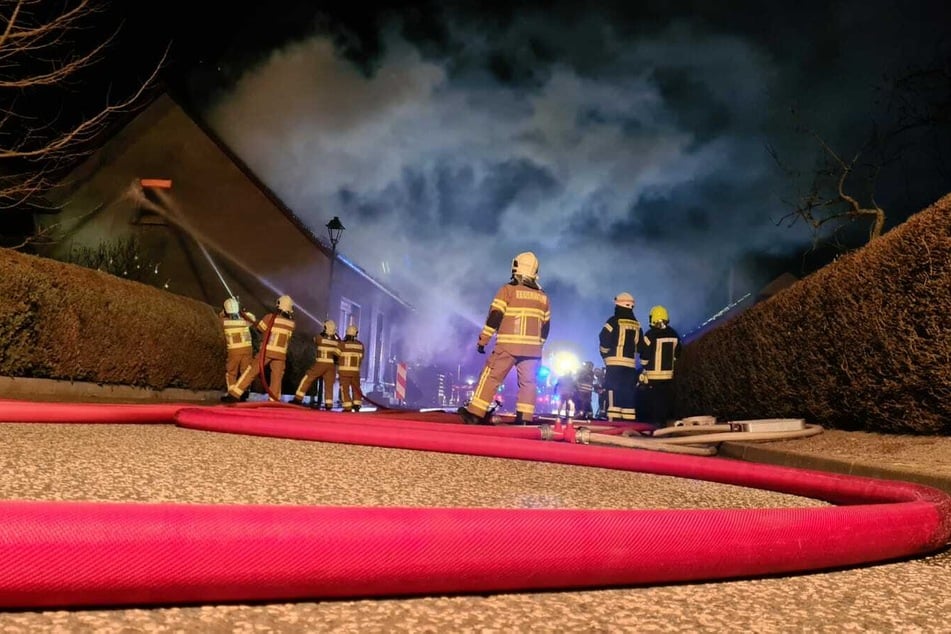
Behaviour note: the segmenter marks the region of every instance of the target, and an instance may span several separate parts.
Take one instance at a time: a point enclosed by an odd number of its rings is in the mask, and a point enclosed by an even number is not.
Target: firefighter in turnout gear
[[[585,361],[577,373],[576,382],[576,393],[575,398],[577,414],[580,418],[589,419],[593,418],[594,414],[592,407],[592,397],[594,389],[595,377],[593,362],[589,361]]]
[[[316,345],[316,357],[314,362],[306,372],[297,388],[294,396],[290,402],[302,406],[304,396],[316,380],[322,381],[323,389],[323,404],[326,410],[331,410],[333,406],[333,389],[336,377],[336,367],[341,349],[341,342],[337,332],[336,323],[332,320],[325,320],[321,333],[313,338]]]
[[[550,322],[550,306],[548,296],[538,285],[538,260],[532,252],[524,252],[515,257],[512,264],[511,280],[500,288],[491,303],[488,316],[477,342],[477,351],[483,353],[494,334],[496,343],[481,373],[473,395],[467,406],[458,409],[458,413],[466,424],[482,424],[486,422],[487,411],[495,398],[499,386],[514,365],[517,372],[518,393],[516,403],[516,424],[531,423],[534,414],[536,397],[536,378],[542,355],[543,346],[549,334]]]
[[[252,340],[250,328],[255,325],[256,317],[251,313],[242,309],[237,299],[231,296],[223,302],[223,311],[219,312],[226,343],[227,356],[225,377],[227,391],[236,383],[238,376],[251,366],[253,359],[253,353]],[[242,399],[248,396],[246,392],[241,395]]]
[[[649,315],[650,328],[645,335],[645,342],[647,349],[647,356],[642,356],[643,368],[640,385],[638,389],[641,406],[641,420],[655,425],[664,426],[672,416],[672,406],[674,371],[675,363],[680,354],[681,344],[679,335],[669,324],[669,316],[665,307],[657,305],[651,308]]]
[[[354,323],[347,327],[345,338],[341,344],[338,372],[341,405],[344,411],[359,411],[362,405],[361,378],[361,366],[365,352],[364,344],[357,339],[358,329]]]
[[[640,354],[642,358],[648,353],[641,327],[633,312],[635,301],[631,294],[625,292],[617,295],[614,300],[615,306],[614,314],[606,321],[599,334],[599,350],[606,367],[605,380],[606,412],[609,421],[634,421],[636,417],[636,386],[637,382],[636,355]]]
[[[256,329],[264,335],[260,349],[254,363],[243,371],[236,382],[229,389],[228,394],[222,397],[222,402],[236,402],[251,384],[256,374],[260,372],[262,381],[265,381],[264,372],[269,369],[270,374],[265,383],[270,401],[280,400],[282,379],[285,371],[287,352],[295,327],[293,315],[293,301],[289,296],[283,295],[277,299],[275,312],[270,313],[257,322]]]

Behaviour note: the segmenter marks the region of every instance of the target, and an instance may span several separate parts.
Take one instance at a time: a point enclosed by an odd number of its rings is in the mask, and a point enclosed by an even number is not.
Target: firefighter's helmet
[[[356,337],[358,333],[358,329],[356,324],[351,324],[347,326],[346,332],[346,336]]]
[[[614,300],[615,305],[627,308],[633,309],[635,305],[635,301],[632,295],[626,292],[622,292],[615,297]]]
[[[230,297],[225,300],[223,304],[224,312],[231,315],[238,314],[239,310],[239,303],[234,297]]]
[[[277,300],[276,304],[278,309],[286,313],[292,312],[293,308],[293,301],[291,297],[287,295],[281,295]]]
[[[325,320],[323,325],[324,331],[328,336],[334,336],[337,332],[337,328],[336,324],[333,320],[327,319],[329,320]]]
[[[664,306],[658,305],[650,308],[649,321],[651,326],[655,326],[666,325],[669,321],[668,311]]]
[[[538,277],[539,264],[537,258],[533,252],[524,252],[515,256],[512,265],[512,276],[519,275],[534,279]]]

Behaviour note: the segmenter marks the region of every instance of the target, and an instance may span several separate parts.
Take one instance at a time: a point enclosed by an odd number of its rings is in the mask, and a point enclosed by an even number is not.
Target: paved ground
[[[823,502],[746,488],[652,475],[511,460],[199,432],[168,426],[30,424],[0,424],[0,498],[233,503],[590,508],[738,508],[823,506]],[[680,632],[949,632],[946,616],[951,608],[951,551],[946,549],[926,557],[852,569],[763,579],[603,590],[375,600],[302,602],[262,605],[221,605],[143,609],[0,612],[0,632],[393,632]],[[826,467],[844,470],[877,469],[881,474],[902,469],[942,485],[951,455],[951,440],[829,432],[809,439],[720,448],[782,463],[823,459]]]

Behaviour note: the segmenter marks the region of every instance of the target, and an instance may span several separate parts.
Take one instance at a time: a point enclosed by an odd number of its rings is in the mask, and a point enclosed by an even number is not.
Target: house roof
[[[409,310],[414,307],[403,299],[393,290],[387,287],[381,282],[373,277],[364,269],[345,257],[331,249],[302,221],[298,215],[283,202],[268,185],[264,183],[250,167],[239,157],[230,148],[207,124],[200,116],[189,108],[184,101],[176,99],[173,94],[167,92],[167,97],[173,101],[201,130],[268,199],[278,209],[297,227],[299,231],[329,258],[334,257],[350,269]]]

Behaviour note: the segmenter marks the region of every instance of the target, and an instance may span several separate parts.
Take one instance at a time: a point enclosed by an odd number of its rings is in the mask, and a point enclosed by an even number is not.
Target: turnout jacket
[[[245,311],[242,311],[236,315],[227,314],[223,312],[219,312],[219,316],[221,320],[226,341],[226,347],[229,352],[241,350],[245,350],[250,351],[252,347],[252,341],[250,327],[254,325],[256,320],[254,315]]]
[[[487,319],[478,339],[478,345],[483,346],[488,344],[494,334],[496,338],[496,348],[507,352],[517,357],[541,357],[543,346],[549,334],[550,322],[550,306],[548,296],[537,286],[530,286],[518,282],[514,279],[501,287],[492,301]]]
[[[324,332],[314,337],[316,347],[316,352],[315,363],[327,365],[332,365],[336,363],[340,353],[342,343],[337,335],[328,336]]]
[[[364,355],[364,344],[353,337],[347,337],[340,343],[338,374],[344,376],[359,376],[361,365]]]
[[[646,333],[645,338],[647,349],[647,355],[642,357],[644,373],[649,381],[660,380],[671,380],[674,376],[674,368],[676,360],[679,356],[681,347],[679,335],[673,328],[667,326],[661,329],[653,327]]]
[[[269,313],[257,323],[256,327],[262,334],[266,334],[270,327],[270,334],[262,345],[262,349],[265,353],[265,357],[271,359],[285,359],[289,345],[295,326],[293,319],[286,313]]]
[[[599,351],[606,366],[636,368],[636,354],[641,354],[642,360],[648,352],[641,327],[630,308],[615,306],[615,313],[606,322],[599,333]]]

